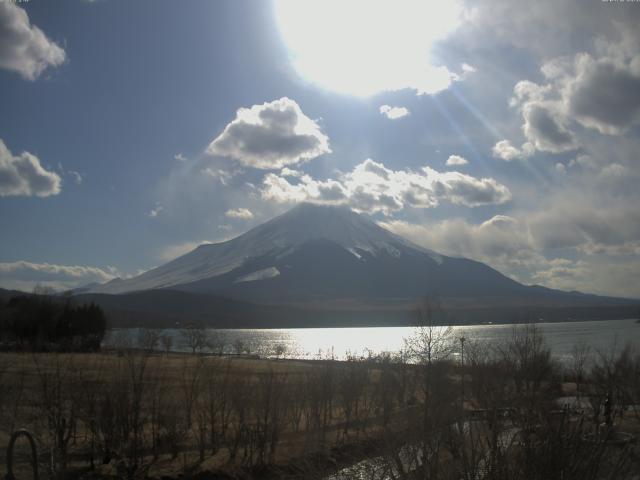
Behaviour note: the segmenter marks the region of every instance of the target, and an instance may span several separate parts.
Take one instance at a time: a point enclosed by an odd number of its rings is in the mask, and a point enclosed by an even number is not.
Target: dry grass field
[[[97,471],[117,476],[141,466],[151,477],[172,476],[192,471],[244,468],[259,465],[284,465],[309,454],[374,438],[377,424],[382,421],[381,402],[395,391],[380,392],[381,373],[378,365],[352,362],[261,359],[226,356],[146,353],[132,351],[121,353],[0,353],[1,402],[0,455],[4,455],[10,432],[25,427],[37,436],[42,472],[51,469],[52,457],[55,468],[73,471],[93,465]],[[20,463],[26,467],[27,457],[19,453]],[[386,409],[401,410],[399,404]],[[26,453],[26,447],[16,451]]]

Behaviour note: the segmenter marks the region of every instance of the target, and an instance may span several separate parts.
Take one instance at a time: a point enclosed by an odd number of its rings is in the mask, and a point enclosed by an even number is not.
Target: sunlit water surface
[[[282,357],[307,359],[324,358],[346,359],[350,357],[363,358],[384,353],[399,353],[405,348],[405,341],[415,335],[416,329],[412,327],[367,327],[361,328],[258,329],[236,329],[212,330],[223,337],[227,354],[241,349],[255,355],[273,356],[278,349]],[[554,356],[561,360],[569,359],[576,344],[588,344],[593,352],[619,351],[627,344],[640,350],[640,325],[635,319],[621,320],[545,323],[537,324]],[[455,342],[462,336],[471,341],[480,341],[495,345],[504,345],[513,335],[514,329],[523,328],[521,324],[510,325],[493,324],[483,325],[453,326],[450,337]],[[167,329],[162,333],[173,337],[172,347],[173,351],[188,351],[180,329]],[[133,344],[138,334],[137,328],[113,331],[104,343],[114,342],[116,337],[126,336]]]

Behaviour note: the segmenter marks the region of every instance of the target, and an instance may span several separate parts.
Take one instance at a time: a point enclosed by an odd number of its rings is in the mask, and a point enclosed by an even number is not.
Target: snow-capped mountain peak
[[[318,205],[310,203],[302,203],[285,213],[257,227],[238,238],[252,243],[257,240],[261,243],[267,243],[276,247],[294,246],[302,244],[307,241],[321,239],[333,242],[347,249],[352,248],[372,252],[397,244],[408,244],[405,240],[379,226],[368,218],[354,212],[347,207]]]
[[[285,213],[266,222],[231,240],[216,244],[205,244],[176,259],[133,278],[96,287],[92,291],[103,293],[122,293],[132,291],[175,287],[216,277],[238,270],[235,283],[265,281],[277,275],[269,274],[253,276],[240,270],[253,259],[269,255],[280,261],[297,251],[310,241],[321,241],[339,246],[356,259],[364,261],[366,255],[375,257],[381,254],[399,258],[406,249],[425,253],[437,263],[442,263],[442,257],[436,253],[417,246],[379,226],[367,217],[354,212],[347,207],[318,205],[309,203],[302,203]],[[273,273],[279,270],[273,265],[255,269]]]

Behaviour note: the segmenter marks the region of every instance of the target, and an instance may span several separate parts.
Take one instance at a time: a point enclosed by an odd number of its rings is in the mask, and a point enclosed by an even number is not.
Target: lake
[[[230,353],[240,347],[252,354],[273,355],[277,347],[284,351],[283,357],[304,359],[325,358],[345,359],[349,357],[366,357],[384,352],[397,353],[405,347],[405,340],[415,334],[415,327],[365,327],[361,328],[261,329],[235,329],[212,330],[211,335],[219,334],[224,338],[225,350]],[[553,355],[560,361],[570,358],[573,346],[583,342],[596,351],[620,350],[627,342],[640,350],[640,324],[634,319],[621,320],[547,323],[537,323]],[[522,324],[461,325],[452,327],[451,338],[455,340],[463,336],[468,339],[497,344],[505,343],[511,338],[514,328],[522,327]],[[189,351],[179,329],[166,329],[163,333],[173,337],[173,351]],[[115,337],[124,335],[132,341],[137,337],[138,328],[112,331],[110,338],[105,339],[105,344],[112,342]]]

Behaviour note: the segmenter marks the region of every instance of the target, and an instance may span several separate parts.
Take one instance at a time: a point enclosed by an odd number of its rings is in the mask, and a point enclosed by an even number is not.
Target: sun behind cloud
[[[293,66],[302,77],[326,89],[357,96],[369,96],[384,91],[392,91],[410,88],[421,94],[431,94],[446,89],[457,76],[442,65],[433,64],[429,54],[433,43],[451,33],[459,23],[460,7],[456,1],[442,2],[429,2],[417,0],[382,2],[365,0],[308,2],[293,0],[279,0],[275,3],[277,24],[288,49]]]

